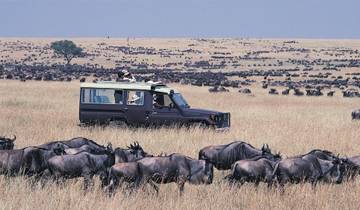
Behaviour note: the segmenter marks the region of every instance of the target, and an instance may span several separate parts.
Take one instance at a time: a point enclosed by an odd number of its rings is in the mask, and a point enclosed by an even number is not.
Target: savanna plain
[[[181,85],[171,85],[181,91],[193,107],[206,107],[211,109],[231,111],[232,117],[232,128],[227,132],[218,132],[196,128],[188,129],[163,128],[159,129],[137,129],[110,127],[83,128],[78,126],[78,113],[79,83],[39,82],[0,81],[0,130],[2,134],[17,134],[16,148],[21,148],[30,145],[37,145],[51,140],[72,138],[78,136],[88,137],[102,143],[112,142],[114,146],[124,146],[138,140],[145,150],[154,154],[179,152],[196,158],[198,150],[207,145],[227,143],[236,139],[246,141],[258,147],[267,142],[273,151],[280,152],[284,157],[304,153],[314,148],[320,148],[351,156],[360,153],[359,138],[360,123],[351,120],[350,112],[359,105],[359,99],[348,99],[340,97],[328,98],[301,98],[294,96],[271,96],[261,89],[256,89],[254,96],[239,95],[236,91],[215,95],[208,92],[206,88],[197,88]],[[38,186],[30,186],[29,181],[21,177],[10,179],[0,178],[0,206],[4,209],[265,209],[359,209],[360,180],[339,185],[329,185],[321,184],[314,190],[307,184],[287,186],[285,194],[281,195],[276,189],[268,190],[264,183],[257,189],[251,184],[246,184],[240,188],[227,185],[221,178],[229,172],[215,172],[214,184],[207,186],[196,186],[186,185],[184,195],[180,197],[175,184],[162,185],[158,197],[150,188],[131,194],[120,191],[110,199],[101,191],[98,180],[93,189],[86,193],[82,189],[82,180],[71,180],[62,186],[50,184],[42,188]]]
[[[284,158],[305,153],[313,149],[326,149],[342,156],[351,156],[360,154],[360,121],[351,120],[351,111],[359,108],[360,98],[345,98],[339,93],[332,97],[299,97],[292,95],[271,95],[259,85],[251,87],[252,94],[239,94],[236,89],[229,88],[231,92],[217,93],[209,93],[208,87],[197,87],[189,85],[168,84],[180,91],[192,107],[231,112],[231,129],[226,132],[217,132],[211,129],[191,128],[167,128],[151,129],[141,128],[137,129],[111,126],[105,127],[80,127],[78,118],[80,83],[76,81],[68,82],[59,82],[0,80],[0,135],[17,135],[15,148],[21,148],[31,145],[37,145],[54,140],[62,140],[80,136],[95,140],[101,144],[112,143],[114,147],[124,147],[137,140],[147,152],[156,155],[162,153],[170,154],[175,152],[184,154],[197,158],[199,149],[209,145],[230,143],[235,140],[245,141],[259,148],[266,142],[274,152],[280,152]],[[278,189],[268,189],[265,183],[256,188],[250,182],[240,187],[230,186],[222,178],[230,172],[215,171],[213,184],[197,186],[186,184],[183,196],[179,196],[176,184],[161,185],[159,195],[156,195],[150,187],[130,194],[125,190],[119,189],[116,195],[110,198],[102,192],[98,179],[90,191],[84,192],[82,188],[82,179],[70,180],[60,186],[50,183],[43,187],[39,185],[31,186],[30,181],[23,177],[10,178],[0,177],[0,209],[360,209],[360,178],[350,181],[344,181],[341,185],[320,184],[313,190],[310,184],[287,185],[284,194],[280,194]],[[17,59],[15,55],[7,55],[9,59]],[[105,58],[98,62],[112,63]],[[160,58],[151,62],[164,61]],[[309,46],[312,41],[305,41]],[[351,45],[350,41],[343,45]],[[359,42],[354,43],[359,47]]]

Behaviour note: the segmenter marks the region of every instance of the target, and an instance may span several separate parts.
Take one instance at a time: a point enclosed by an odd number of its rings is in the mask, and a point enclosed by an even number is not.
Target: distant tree
[[[74,57],[80,57],[83,53],[82,54],[83,49],[77,46],[76,45],[75,43],[69,40],[62,40],[60,41],[56,41],[51,43],[51,47],[54,51],[56,55],[57,54],[63,56],[67,62],[68,65]]]

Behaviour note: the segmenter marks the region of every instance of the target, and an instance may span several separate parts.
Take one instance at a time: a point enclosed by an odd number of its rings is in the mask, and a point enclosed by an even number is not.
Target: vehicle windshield
[[[190,107],[186,101],[182,96],[180,93],[174,93],[172,96],[173,101],[180,107],[183,108],[190,108]]]

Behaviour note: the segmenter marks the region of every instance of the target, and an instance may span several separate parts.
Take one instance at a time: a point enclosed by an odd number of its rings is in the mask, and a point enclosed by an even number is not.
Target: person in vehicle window
[[[130,103],[128,104],[135,105],[140,105],[140,100],[141,98],[136,94],[135,94],[131,97],[133,98],[129,101]]]
[[[123,91],[119,90],[115,90],[114,96],[115,100],[115,103],[118,104],[123,104]]]
[[[164,107],[163,98],[163,96],[162,95],[154,94],[153,97],[153,107],[157,109],[160,109]]]

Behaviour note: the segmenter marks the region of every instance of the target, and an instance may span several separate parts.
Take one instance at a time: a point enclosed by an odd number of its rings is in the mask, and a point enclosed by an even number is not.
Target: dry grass
[[[360,122],[351,121],[350,114],[353,109],[358,108],[360,99],[347,99],[337,96],[332,98],[322,97],[317,98],[288,96],[271,96],[261,89],[253,89],[255,96],[244,96],[235,91],[221,94],[209,94],[206,88],[193,88],[189,86],[172,85],[180,90],[192,106],[228,111],[232,113],[232,127],[229,132],[219,133],[209,130],[194,129],[190,130],[181,129],[135,130],[106,127],[91,129],[78,127],[78,111],[79,83],[37,82],[0,81],[0,134],[17,134],[16,148],[20,148],[29,145],[35,145],[52,140],[83,136],[94,139],[103,144],[110,141],[116,146],[124,146],[136,140],[148,151],[154,154],[178,152],[197,157],[198,150],[206,145],[226,143],[240,138],[258,147],[267,142],[272,149],[288,156],[306,152],[313,148],[325,148],[340,154],[354,155],[360,153],[359,136]],[[308,184],[289,186],[285,195],[281,196],[276,190],[269,191],[262,184],[257,191],[251,184],[238,188],[231,188],[221,181],[224,173],[216,171],[214,184],[207,186],[196,186],[186,185],[184,196],[179,198],[175,184],[161,185],[159,197],[154,196],[151,189],[129,195],[120,192],[113,198],[105,197],[97,184],[91,192],[84,194],[81,181],[71,180],[62,187],[49,185],[42,189],[38,187],[32,189],[22,177],[6,180],[0,177],[0,206],[4,209],[272,209],[359,209],[359,200],[360,185],[359,181],[345,183],[341,185],[320,185],[314,192]]]

